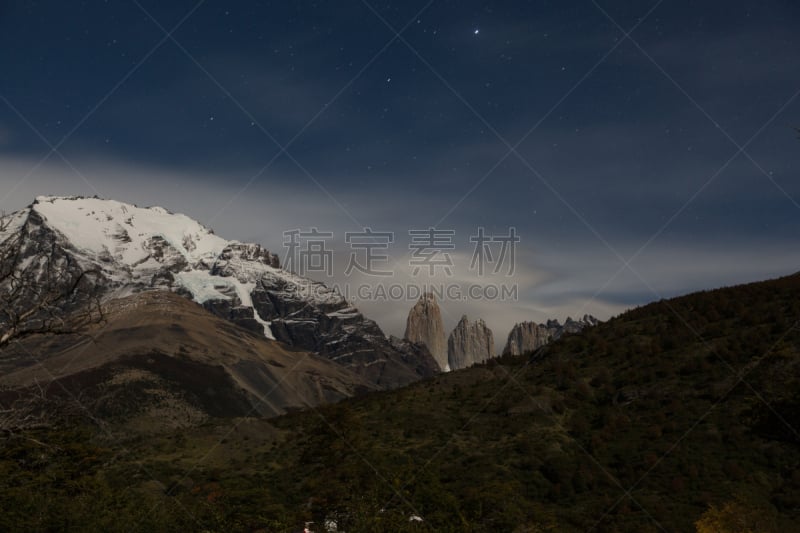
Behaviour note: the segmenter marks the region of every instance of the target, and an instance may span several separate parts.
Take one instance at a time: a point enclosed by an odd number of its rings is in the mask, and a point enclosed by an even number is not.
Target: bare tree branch
[[[70,255],[63,252],[52,235],[32,235],[27,224],[5,237],[0,244],[0,349],[12,342],[36,334],[71,334],[92,323],[103,320],[98,284],[102,276],[102,271],[95,269],[84,270]],[[8,233],[12,218],[4,213],[0,217],[0,235]]]

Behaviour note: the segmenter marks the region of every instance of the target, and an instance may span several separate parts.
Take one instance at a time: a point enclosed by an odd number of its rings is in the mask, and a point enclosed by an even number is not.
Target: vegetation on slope
[[[89,430],[46,429],[14,434],[5,439],[0,466],[0,530],[104,529],[109,531],[166,529],[295,531],[304,521],[334,519],[343,531],[753,531],[784,531],[800,529],[800,437],[795,426],[800,426],[800,275],[777,280],[698,293],[641,307],[581,334],[566,337],[533,355],[502,359],[389,392],[377,393],[266,421],[251,419],[216,420],[199,428],[147,438],[115,434],[113,425]]]

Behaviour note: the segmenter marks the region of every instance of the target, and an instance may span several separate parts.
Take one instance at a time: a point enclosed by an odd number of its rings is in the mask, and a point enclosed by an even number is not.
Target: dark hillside
[[[113,463],[91,464],[77,482],[91,481],[80,495],[105,506],[108,492],[124,481],[136,480],[115,505],[147,525],[156,518],[197,529],[292,531],[304,521],[336,517],[343,531],[692,531],[698,525],[701,531],[788,531],[800,529],[800,332],[800,275],[780,279],[693,294],[640,307],[578,335],[568,336],[532,355],[499,360],[392,391],[376,393],[265,422],[248,421],[230,432],[231,422],[219,420],[203,428],[153,440],[130,439],[124,444],[131,450]],[[41,496],[22,488],[37,488],[29,457],[36,445],[15,436],[15,456],[4,458],[0,502],[21,509],[20,499],[69,502],[72,481]],[[411,515],[420,515],[425,522],[408,522]],[[208,458],[204,454],[224,437]],[[78,450],[88,456],[105,453]]]

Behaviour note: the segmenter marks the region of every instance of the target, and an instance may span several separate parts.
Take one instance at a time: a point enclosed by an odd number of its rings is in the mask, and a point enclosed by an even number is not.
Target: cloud
[[[738,242],[724,242],[713,234],[655,240],[631,265],[635,273],[625,269],[614,277],[623,262],[591,234],[562,241],[558,235],[518,227],[521,236],[514,275],[509,279],[502,274],[479,277],[469,269],[473,251],[469,239],[476,229],[469,216],[452,220],[458,246],[452,253],[454,272],[449,278],[440,269],[432,280],[414,273],[409,261],[408,229],[428,227],[419,210],[435,212],[436,198],[422,199],[415,190],[395,190],[390,198],[376,197],[373,189],[334,190],[341,208],[310,182],[261,181],[230,205],[239,181],[230,174],[179,172],[163,167],[138,165],[111,159],[72,160],[82,177],[53,157],[21,183],[17,182],[33,168],[36,160],[0,158],[0,208],[8,212],[24,207],[40,194],[96,194],[84,178],[103,196],[142,205],[160,205],[208,224],[223,238],[258,242],[284,256],[284,231],[295,228],[307,229],[313,226],[333,232],[334,276],[324,281],[344,287],[391,285],[418,287],[424,285],[467,287],[497,285],[516,286],[518,299],[448,298],[441,302],[447,330],[453,327],[462,314],[488,321],[500,349],[513,323],[528,320],[564,319],[590,313],[604,320],[630,307],[687,292],[789,274],[800,269],[800,257],[793,240],[743,235]],[[346,213],[352,209],[361,224],[371,225],[375,231],[396,231],[396,242],[389,250],[395,274],[389,279],[361,275],[343,276],[352,249],[343,242],[345,232],[363,229]],[[368,316],[376,319],[387,333],[402,335],[408,310],[414,303],[412,298],[354,298],[356,305]],[[614,249],[627,260],[645,242],[645,238],[622,235],[613,241]]]
[[[749,27],[737,27],[735,32],[713,33],[705,32],[687,39],[685,35],[656,42],[648,52],[658,61],[665,61],[665,66],[680,73],[682,79],[690,80],[700,88],[713,93],[716,97],[725,99],[732,98],[741,99],[738,94],[728,90],[732,87],[763,90],[767,86],[792,85],[797,79],[791,74],[800,68],[800,58],[797,54],[785,53],[796,36],[789,27],[777,27],[773,22],[766,25],[754,24]]]

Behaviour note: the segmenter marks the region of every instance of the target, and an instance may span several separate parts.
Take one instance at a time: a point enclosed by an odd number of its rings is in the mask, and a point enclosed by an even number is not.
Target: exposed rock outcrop
[[[124,424],[135,431],[155,432],[164,429],[194,426],[211,417],[277,416],[294,410],[336,401],[379,388],[367,378],[322,357],[294,350],[258,335],[250,335],[185,298],[167,291],[146,291],[104,304],[104,322],[90,325],[91,342],[86,342],[86,335],[74,334],[56,336],[38,335],[28,337],[2,351],[0,359],[0,401],[9,406],[14,398],[31,398],[37,402],[16,402],[23,413],[32,408],[30,419],[33,423],[47,422],[65,412],[74,412],[69,391],[52,385],[57,382],[80,387],[81,406],[108,424]],[[31,387],[42,387],[60,392],[34,397],[30,394]]]
[[[471,323],[465,314],[448,337],[448,365],[451,370],[462,369],[495,357],[493,332],[486,325],[481,318]]]
[[[579,321],[568,317],[563,325],[557,320],[549,320],[543,324],[538,324],[534,322],[524,322],[516,324],[509,333],[507,342],[502,354],[519,355],[533,351],[556,339],[567,333],[576,333],[587,327],[597,325],[600,321],[591,315],[584,315]]]
[[[548,343],[553,337],[554,331],[546,326],[538,324],[534,322],[523,322],[515,325],[509,334],[507,342],[503,354],[519,355],[535,350]]]
[[[432,293],[424,293],[409,312],[404,337],[408,341],[425,345],[438,364],[441,370],[448,370],[448,358],[446,338],[440,310],[435,297]]]
[[[594,326],[600,323],[598,319],[590,315],[585,314],[580,320],[574,320],[568,316],[562,328],[562,333],[578,333],[586,327]]]
[[[173,291],[198,303],[217,316],[233,322],[257,334],[333,360],[363,376],[382,389],[400,386],[437,373],[438,365],[429,352],[409,345],[409,353],[389,341],[375,322],[364,317],[338,291],[280,268],[278,257],[259,245],[225,240],[186,215],[174,214],[160,207],[141,208],[131,204],[96,198],[70,197],[40,197],[27,208],[0,219],[0,272],[14,272],[15,276],[0,276],[0,294],[13,292],[10,285],[16,278],[25,280],[30,293],[17,291],[21,317],[32,307],[29,301],[46,286],[48,293],[60,295],[58,303],[44,306],[45,318],[60,320],[93,296],[104,301],[152,290]],[[15,326],[0,313],[0,338]],[[41,320],[41,316],[32,316],[29,321]]]

